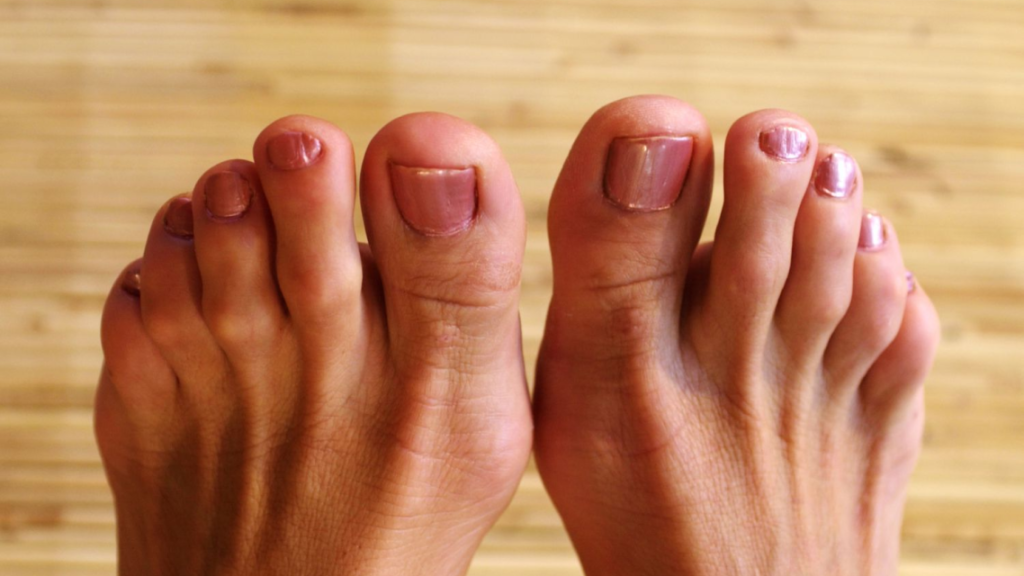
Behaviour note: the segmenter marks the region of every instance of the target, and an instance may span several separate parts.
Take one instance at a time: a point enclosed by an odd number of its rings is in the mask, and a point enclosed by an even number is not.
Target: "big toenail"
[[[186,197],[180,197],[171,201],[165,213],[164,222],[164,228],[170,234],[176,237],[184,239],[191,239],[193,236],[193,216],[191,199]]]
[[[304,168],[313,164],[320,158],[322,151],[321,141],[310,135],[300,132],[288,131],[280,134],[270,140],[267,146],[268,159],[276,169],[288,171]]]
[[[814,182],[817,190],[823,194],[835,198],[846,198],[855,190],[857,176],[856,164],[852,157],[842,152],[836,152],[823,159],[818,165]]]
[[[133,267],[125,272],[122,279],[121,286],[122,290],[131,296],[138,297],[141,293],[141,272],[139,267]]]
[[[911,293],[915,291],[917,286],[916,280],[912,272],[906,271],[907,292]]]
[[[205,202],[208,213],[215,219],[231,219],[239,217],[248,210],[253,194],[253,190],[250,182],[236,172],[227,171],[211,175],[208,179],[205,186]]]
[[[809,138],[807,133],[797,128],[788,126],[777,126],[760,134],[760,148],[767,154],[777,159],[785,161],[796,161],[801,159],[806,155],[809,145]]]
[[[859,243],[859,247],[863,249],[875,249],[884,245],[887,239],[887,235],[884,222],[882,218],[878,213],[872,212],[868,212],[863,215]]]
[[[693,153],[693,137],[658,136],[634,138],[616,138],[611,144],[605,168],[604,189],[606,197],[621,207],[633,211],[653,211],[666,209],[673,205],[681,194]]]
[[[475,168],[425,168],[404,166],[392,163],[389,167],[393,191],[400,213],[407,224],[416,231],[429,236],[448,236],[468,228],[475,215],[477,207],[477,179]]]

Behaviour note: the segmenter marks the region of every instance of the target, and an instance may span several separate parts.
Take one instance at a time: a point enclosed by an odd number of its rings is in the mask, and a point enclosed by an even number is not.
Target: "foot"
[[[179,575],[190,574],[444,575],[464,573],[479,542],[511,498],[529,457],[532,429],[520,343],[518,289],[524,240],[524,215],[513,179],[496,145],[477,128],[445,115],[428,114],[400,118],[383,129],[368,147],[362,170],[361,200],[370,246],[358,245],[351,222],[355,191],[352,147],[346,135],[326,121],[291,116],[268,127],[255,142],[254,162],[234,161],[217,165],[201,178],[192,194],[172,199],[156,215],[143,258],[127,268],[109,295],[101,331],[106,360],[97,395],[96,432],[116,504],[121,574]]]
[[[809,123],[790,113],[768,110],[744,117],[731,128],[725,148],[725,202],[714,243],[698,246],[712,187],[713,159],[711,139],[704,119],[689,106],[670,98],[644,97],[617,102],[599,111],[584,128],[568,158],[551,200],[549,223],[554,269],[554,291],[539,362],[535,406],[538,466],[589,575],[895,574],[905,487],[919,450],[923,419],[922,386],[939,338],[936,314],[925,293],[906,274],[893,227],[878,215],[862,211],[861,175],[853,159],[837,148],[819,144]]]

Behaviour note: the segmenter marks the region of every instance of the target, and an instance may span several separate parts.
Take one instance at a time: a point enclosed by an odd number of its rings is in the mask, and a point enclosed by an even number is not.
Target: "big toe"
[[[678,324],[687,270],[700,237],[709,204],[713,173],[712,141],[704,118],[689,105],[669,97],[643,96],[617,101],[599,110],[584,126],[565,162],[551,199],[548,223],[554,270],[554,290],[542,355],[577,361],[583,359],[595,362],[595,368],[624,357],[645,359],[663,345],[669,348],[678,343]],[[562,353],[548,354],[558,348]]]

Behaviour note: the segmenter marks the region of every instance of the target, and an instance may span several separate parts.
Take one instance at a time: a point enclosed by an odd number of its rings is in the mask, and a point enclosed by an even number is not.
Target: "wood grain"
[[[386,121],[408,111],[441,110],[467,118],[491,133],[506,151],[526,201],[530,230],[522,307],[528,363],[535,360],[551,283],[544,218],[551,185],[578,128],[598,106],[635,93],[662,92],[688,100],[705,113],[720,144],[732,120],[756,108],[789,108],[812,120],[823,140],[839,143],[859,158],[866,177],[868,202],[896,223],[907,262],[938,305],[946,334],[929,388],[926,447],[910,491],[904,534],[904,576],[1024,576],[1024,106],[1024,4],[1017,0],[777,0],[526,0],[499,2],[460,0],[63,0],[0,0],[0,575],[112,575],[115,547],[111,502],[91,435],[91,401],[100,361],[98,326],[105,291],[122,266],[140,254],[152,214],[167,196],[189,189],[204,169],[225,158],[249,156],[252,138],[278,116],[298,112],[325,117],[348,130],[359,151]],[[532,467],[511,507],[485,542],[472,569],[473,576],[581,574],[570,545]],[[708,230],[712,230],[722,194],[718,189]]]

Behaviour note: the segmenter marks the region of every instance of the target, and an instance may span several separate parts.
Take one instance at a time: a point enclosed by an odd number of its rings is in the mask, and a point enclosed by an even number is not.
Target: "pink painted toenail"
[[[141,295],[141,273],[140,268],[137,266],[126,271],[122,278],[121,287],[123,291],[132,296],[137,297]]]
[[[917,286],[915,277],[912,272],[908,271],[906,272],[907,292],[911,293],[915,291]]]
[[[828,196],[841,199],[850,196],[855,189],[857,176],[856,164],[852,157],[842,152],[836,152],[823,159],[818,165],[814,181],[816,189],[821,193]]]
[[[884,245],[887,239],[884,221],[878,213],[872,212],[868,212],[863,215],[859,243],[859,247],[863,249],[875,249]]]
[[[268,159],[273,166],[278,169],[288,171],[304,168],[313,164],[320,158],[323,148],[319,139],[304,133],[291,131],[282,133],[270,140],[267,147]]]
[[[801,159],[806,155],[809,145],[809,138],[806,132],[797,128],[788,126],[777,126],[760,134],[760,148],[767,154],[782,161],[796,161]]]
[[[191,199],[186,197],[180,197],[171,201],[165,214],[164,221],[164,228],[170,234],[176,237],[184,239],[191,239],[193,236],[193,216]]]
[[[477,206],[477,179],[475,168],[422,168],[391,164],[390,169],[393,191],[401,216],[411,228],[427,236],[445,236],[454,234],[468,228],[475,215]]]
[[[605,170],[604,191],[608,199],[623,208],[634,211],[654,211],[666,209],[672,206],[680,196],[692,158],[693,150],[693,137],[658,136],[635,138],[617,138],[612,141]]]
[[[205,201],[207,212],[215,219],[231,219],[239,217],[248,210],[253,194],[252,186],[246,179],[236,172],[225,171],[209,176],[205,186]]]

